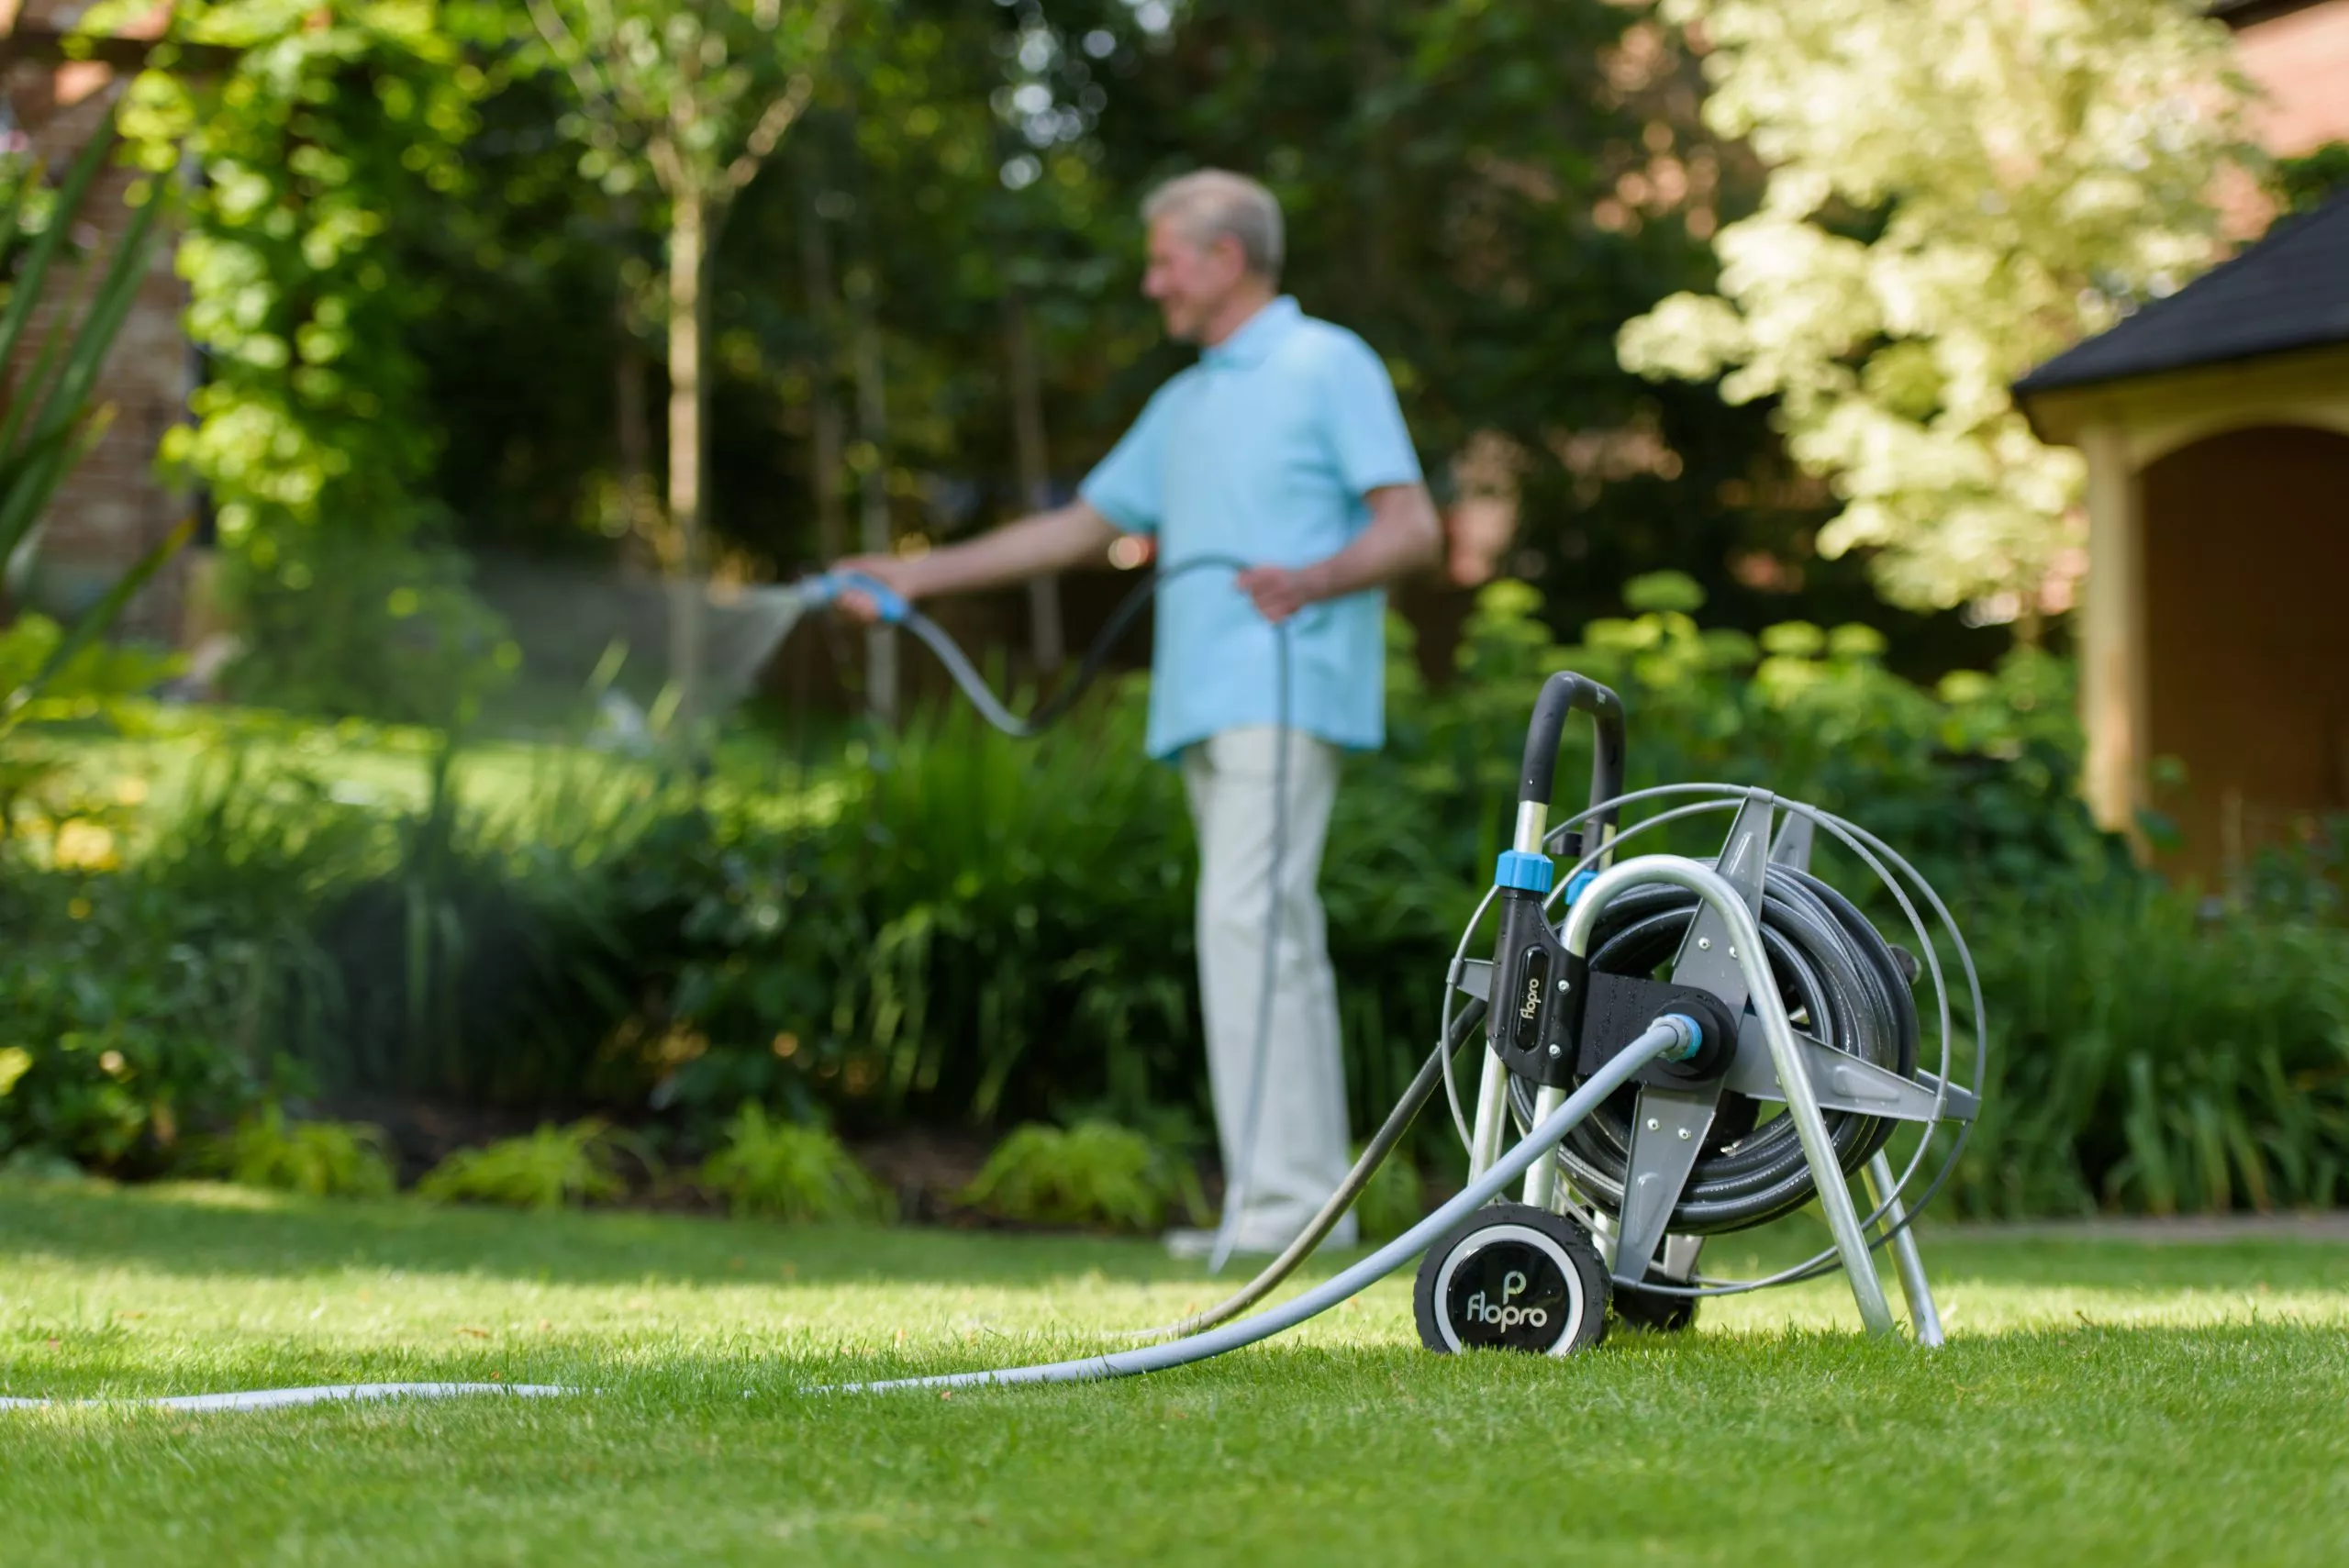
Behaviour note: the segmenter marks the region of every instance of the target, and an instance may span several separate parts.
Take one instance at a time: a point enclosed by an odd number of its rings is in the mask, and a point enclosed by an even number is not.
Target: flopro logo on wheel
[[[1465,1308],[1469,1319],[1490,1327],[1505,1329],[1522,1323],[1536,1329],[1547,1327],[1550,1314],[1544,1307],[1510,1305],[1512,1298],[1522,1296],[1528,1288],[1528,1276],[1521,1271],[1511,1270],[1504,1276],[1500,1302],[1487,1302],[1486,1293],[1480,1290],[1472,1295]]]
[[[1445,1301],[1446,1313],[1463,1347],[1502,1348],[1539,1351],[1547,1350],[1565,1328],[1569,1308],[1568,1285],[1558,1262],[1542,1247],[1514,1236],[1491,1240],[1459,1261],[1451,1272]]]
[[[1603,1262],[1575,1220],[1518,1203],[1490,1205],[1473,1215],[1426,1253],[1414,1284],[1414,1316],[1423,1344],[1450,1354],[1471,1350],[1509,1350],[1543,1355],[1566,1355],[1595,1343],[1603,1336],[1609,1284]]]

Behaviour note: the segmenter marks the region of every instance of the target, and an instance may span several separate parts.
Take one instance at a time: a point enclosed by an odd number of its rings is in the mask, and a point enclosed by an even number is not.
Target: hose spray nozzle
[[[801,580],[795,585],[806,604],[812,607],[832,605],[846,592],[859,592],[872,601],[881,622],[892,625],[902,624],[911,612],[911,606],[902,595],[876,579],[862,573],[836,571],[820,573]]]

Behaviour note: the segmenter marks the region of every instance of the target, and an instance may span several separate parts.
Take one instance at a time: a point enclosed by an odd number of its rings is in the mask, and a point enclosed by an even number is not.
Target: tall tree
[[[1464,528],[1457,564],[1535,580],[1562,629],[1615,610],[1626,578],[1667,564],[1695,574],[1732,625],[1784,619],[1797,587],[1827,616],[1881,615],[1864,577],[1809,560],[1817,487],[1793,483],[1758,411],[1730,408],[1699,388],[1650,386],[1617,364],[1611,342],[1620,325],[1674,290],[1705,285],[1715,270],[1705,237],[1746,197],[1746,164],[1698,123],[1700,80],[1675,35],[1640,6],[1598,0],[1497,0],[1472,6],[1352,0],[1336,11],[1326,0],[1192,0],[1152,29],[1119,33],[1097,66],[1108,95],[1097,129],[1100,165],[1122,208],[1157,179],[1208,162],[1262,176],[1283,201],[1290,242],[1286,284],[1308,309],[1358,330],[1386,360],[1440,500],[1475,497],[1477,523],[1515,517],[1474,550]],[[1088,358],[1108,367],[1109,395],[1070,410],[1095,422],[1138,406],[1142,393],[1179,364],[1139,310],[1087,340]],[[1130,252],[1138,239],[1127,209],[1103,237]]]
[[[1710,45],[1706,121],[1722,137],[1747,139],[1769,169],[1761,210],[1720,230],[1718,292],[1675,294],[1620,332],[1621,362],[1650,377],[1713,380],[1732,404],[1770,398],[1794,458],[1831,483],[1843,506],[1819,539],[1827,555],[1870,549],[1879,587],[1896,604],[1934,609],[1968,602],[2033,634],[2041,610],[2064,607],[2077,569],[2078,458],[2035,440],[2006,389],[2029,366],[2183,283],[2218,254],[2210,189],[2238,139],[2225,30],[2184,0],[1924,0],[1889,8],[1874,0],[1664,0],[1664,12]]]
[[[732,204],[759,172],[811,97],[839,17],[838,0],[528,0],[538,32],[579,91],[584,172],[616,189],[631,188],[647,170],[667,204],[668,562],[674,572],[692,580],[706,567],[707,383],[705,374],[709,261]],[[673,629],[672,666],[689,696],[698,655],[697,596],[680,593]]]

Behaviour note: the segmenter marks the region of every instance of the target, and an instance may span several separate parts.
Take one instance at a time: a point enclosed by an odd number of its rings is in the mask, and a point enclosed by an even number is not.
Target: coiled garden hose
[[[1821,1043],[1909,1077],[1917,1067],[1919,1024],[1908,972],[1895,950],[1841,893],[1804,871],[1776,864],[1767,868],[1760,921],[1769,964],[1791,1018]],[[1675,1234],[1704,1235],[1753,1227],[1798,1209],[1813,1195],[1814,1182],[1791,1121],[1782,1117],[1759,1126],[1759,1103],[1729,1092],[1720,1106],[1669,1225]],[[1596,929],[1590,963],[1598,972],[1645,976],[1673,958],[1697,913],[1696,895],[1671,884],[1653,884],[1627,890],[1602,912]],[[1620,1209],[1632,1129],[1633,1095],[1629,1091],[1598,1111],[1561,1144],[1561,1165],[1584,1195]],[[1889,1140],[1895,1122],[1846,1112],[1828,1112],[1826,1119],[1842,1169],[1854,1173]],[[1517,1082],[1511,1090],[1520,1121],[1531,1121],[1531,1094]]]

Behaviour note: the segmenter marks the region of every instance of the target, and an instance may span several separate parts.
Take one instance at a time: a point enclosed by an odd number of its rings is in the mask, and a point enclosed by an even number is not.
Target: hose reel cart
[[[1646,1063],[1527,1170],[1519,1199],[1476,1209],[1424,1253],[1414,1301],[1422,1341],[1442,1352],[1481,1346],[1564,1355],[1598,1340],[1609,1305],[1628,1321],[1665,1329],[1688,1325],[1701,1298],[1795,1282],[1842,1267],[1870,1331],[1888,1332],[1894,1320],[1870,1252],[1888,1244],[1919,1342],[1939,1344],[1941,1327],[1909,1222],[1947,1175],[1975,1112],[1986,1062],[1979,980],[1943,902],[1906,861],[1854,823],[1763,789],[1693,783],[1622,793],[1624,729],[1621,703],[1607,687],[1564,672],[1544,684],[1527,740],[1513,837],[1449,967],[1444,1038],[1449,1045],[1483,1024],[1486,1046],[1472,1114],[1464,1117],[1446,1054],[1447,1086],[1475,1181],[1519,1134],[1550,1118],[1576,1089],[1662,1019],[1686,1026],[1686,1042]],[[1832,1243],[1805,1262],[1759,1279],[1717,1278],[1698,1267],[1707,1239],[1782,1218],[1817,1198]],[[1845,895],[1810,873],[1811,849],[1824,838],[1872,873],[1905,919],[1914,949],[1885,940]],[[1546,822],[1558,742],[1568,714],[1587,713],[1598,732],[1589,806],[1555,828]],[[1664,824],[1709,816],[1730,818],[1721,850],[1709,861],[1621,851]],[[1969,1049],[1960,1052],[1937,935],[1954,957],[1970,1007]],[[1887,1146],[1904,1124],[1919,1129],[1912,1151],[1897,1173]],[[1488,915],[1496,925],[1489,961],[1467,957]],[[1864,1213],[1848,1180],[1861,1175],[1871,1201]],[[1652,813],[1627,828],[1620,814],[1636,805]]]

